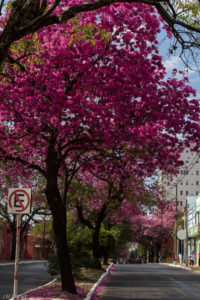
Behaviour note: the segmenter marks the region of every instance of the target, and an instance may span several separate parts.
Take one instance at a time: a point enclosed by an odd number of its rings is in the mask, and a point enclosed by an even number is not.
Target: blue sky
[[[171,41],[167,38],[165,32],[164,34],[163,30],[159,37],[159,41],[160,43],[159,48],[160,54],[163,58],[164,65],[166,68],[169,77],[170,77],[173,69],[176,68],[177,70],[186,71],[186,75],[188,76],[189,80],[189,81],[188,85],[192,86],[197,92],[197,97],[199,96],[200,99],[200,76],[199,72],[192,70],[187,69],[185,64],[183,62],[179,56],[180,52],[180,48],[178,49],[177,50],[175,54],[169,54],[169,49]],[[190,66],[192,66],[192,62],[191,60]]]

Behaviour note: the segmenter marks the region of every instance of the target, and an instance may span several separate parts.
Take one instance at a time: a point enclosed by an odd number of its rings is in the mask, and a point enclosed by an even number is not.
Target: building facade
[[[36,259],[48,259],[49,254],[53,253],[53,248],[52,244],[49,239],[49,236],[47,235],[44,237],[40,235],[35,235],[32,233],[28,236],[27,247],[27,253],[29,254],[31,258]]]
[[[159,182],[161,189],[163,193],[163,199],[171,201],[176,201],[178,207],[183,208],[186,204],[186,200],[189,195],[195,197],[199,195],[200,191],[200,154],[196,152],[192,152],[188,149],[185,149],[181,155],[181,159],[184,163],[179,169],[178,175],[170,177],[162,173],[159,174]]]
[[[197,265],[200,265],[200,193],[196,198],[195,196],[195,201],[194,201],[189,198],[188,199],[187,219],[187,225],[188,233],[187,231],[188,239],[188,256],[190,257],[191,253],[195,255],[195,262],[193,262]]]
[[[11,259],[12,247],[12,233],[5,219],[0,219],[0,260],[9,260]],[[23,235],[20,241],[19,256],[21,259],[26,258],[27,245],[28,227],[27,228],[23,234]]]

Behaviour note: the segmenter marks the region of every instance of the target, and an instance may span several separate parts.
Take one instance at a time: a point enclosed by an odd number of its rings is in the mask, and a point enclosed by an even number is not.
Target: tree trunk
[[[108,256],[104,255],[103,258],[103,263],[104,265],[108,265]]]
[[[62,290],[68,291],[73,294],[76,294],[76,289],[72,273],[72,269],[69,256],[68,243],[67,244],[66,224],[67,220],[66,213],[66,207],[65,202],[62,198],[59,190],[57,181],[59,168],[60,168],[60,162],[58,158],[55,150],[55,146],[56,140],[52,133],[52,139],[49,145],[46,161],[47,171],[46,182],[47,180],[45,193],[46,195],[50,210],[51,210],[53,218],[53,229],[55,236],[55,240],[57,248],[61,277]]]
[[[99,240],[99,236],[100,228],[98,227],[99,228],[95,228],[95,230],[93,234],[92,246],[93,250],[93,256],[96,260],[97,259],[98,262],[97,267],[99,269],[101,269],[100,253]]]
[[[53,216],[53,227],[58,254],[59,263],[60,267],[61,274],[62,290],[66,290],[73,294],[76,294],[76,288],[74,282],[70,260],[66,233],[66,210],[64,206],[65,205],[58,207],[60,208],[54,207],[54,208],[52,212]]]
[[[159,263],[159,259],[160,257],[159,255],[160,251],[160,247],[161,249],[160,245],[158,246],[156,246],[156,263]]]
[[[101,225],[106,216],[106,213],[107,205],[105,202],[102,206],[97,218],[93,235],[93,240],[92,244],[93,248],[93,257],[99,260],[98,268],[101,268],[100,255],[100,245],[99,238]]]
[[[154,250],[152,249],[150,249],[149,254],[149,262],[154,262]]]

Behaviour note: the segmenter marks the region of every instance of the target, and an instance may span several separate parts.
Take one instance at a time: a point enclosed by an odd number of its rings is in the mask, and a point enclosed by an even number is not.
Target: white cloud
[[[170,58],[164,61],[164,63],[163,63],[166,69],[167,73],[171,73],[174,68],[178,69],[179,70],[184,70],[183,62],[182,61],[179,56],[171,56]]]

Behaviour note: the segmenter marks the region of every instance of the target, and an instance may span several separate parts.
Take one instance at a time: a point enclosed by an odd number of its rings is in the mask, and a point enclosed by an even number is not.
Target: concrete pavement
[[[22,261],[19,267],[19,279],[18,294],[21,294],[29,290],[33,289],[46,283],[52,281],[53,278],[47,272],[46,266],[47,262],[45,261],[37,261],[39,262],[34,261],[26,262]],[[0,300],[6,299],[10,299],[12,297],[13,291],[14,269],[14,263],[9,263],[9,265],[7,264],[1,264],[0,267]]]
[[[115,269],[105,282],[103,287],[100,292],[100,300],[131,300],[133,299],[138,300],[158,300],[200,300],[200,275],[180,267],[174,267],[162,264],[125,264],[123,265],[115,265]]]

